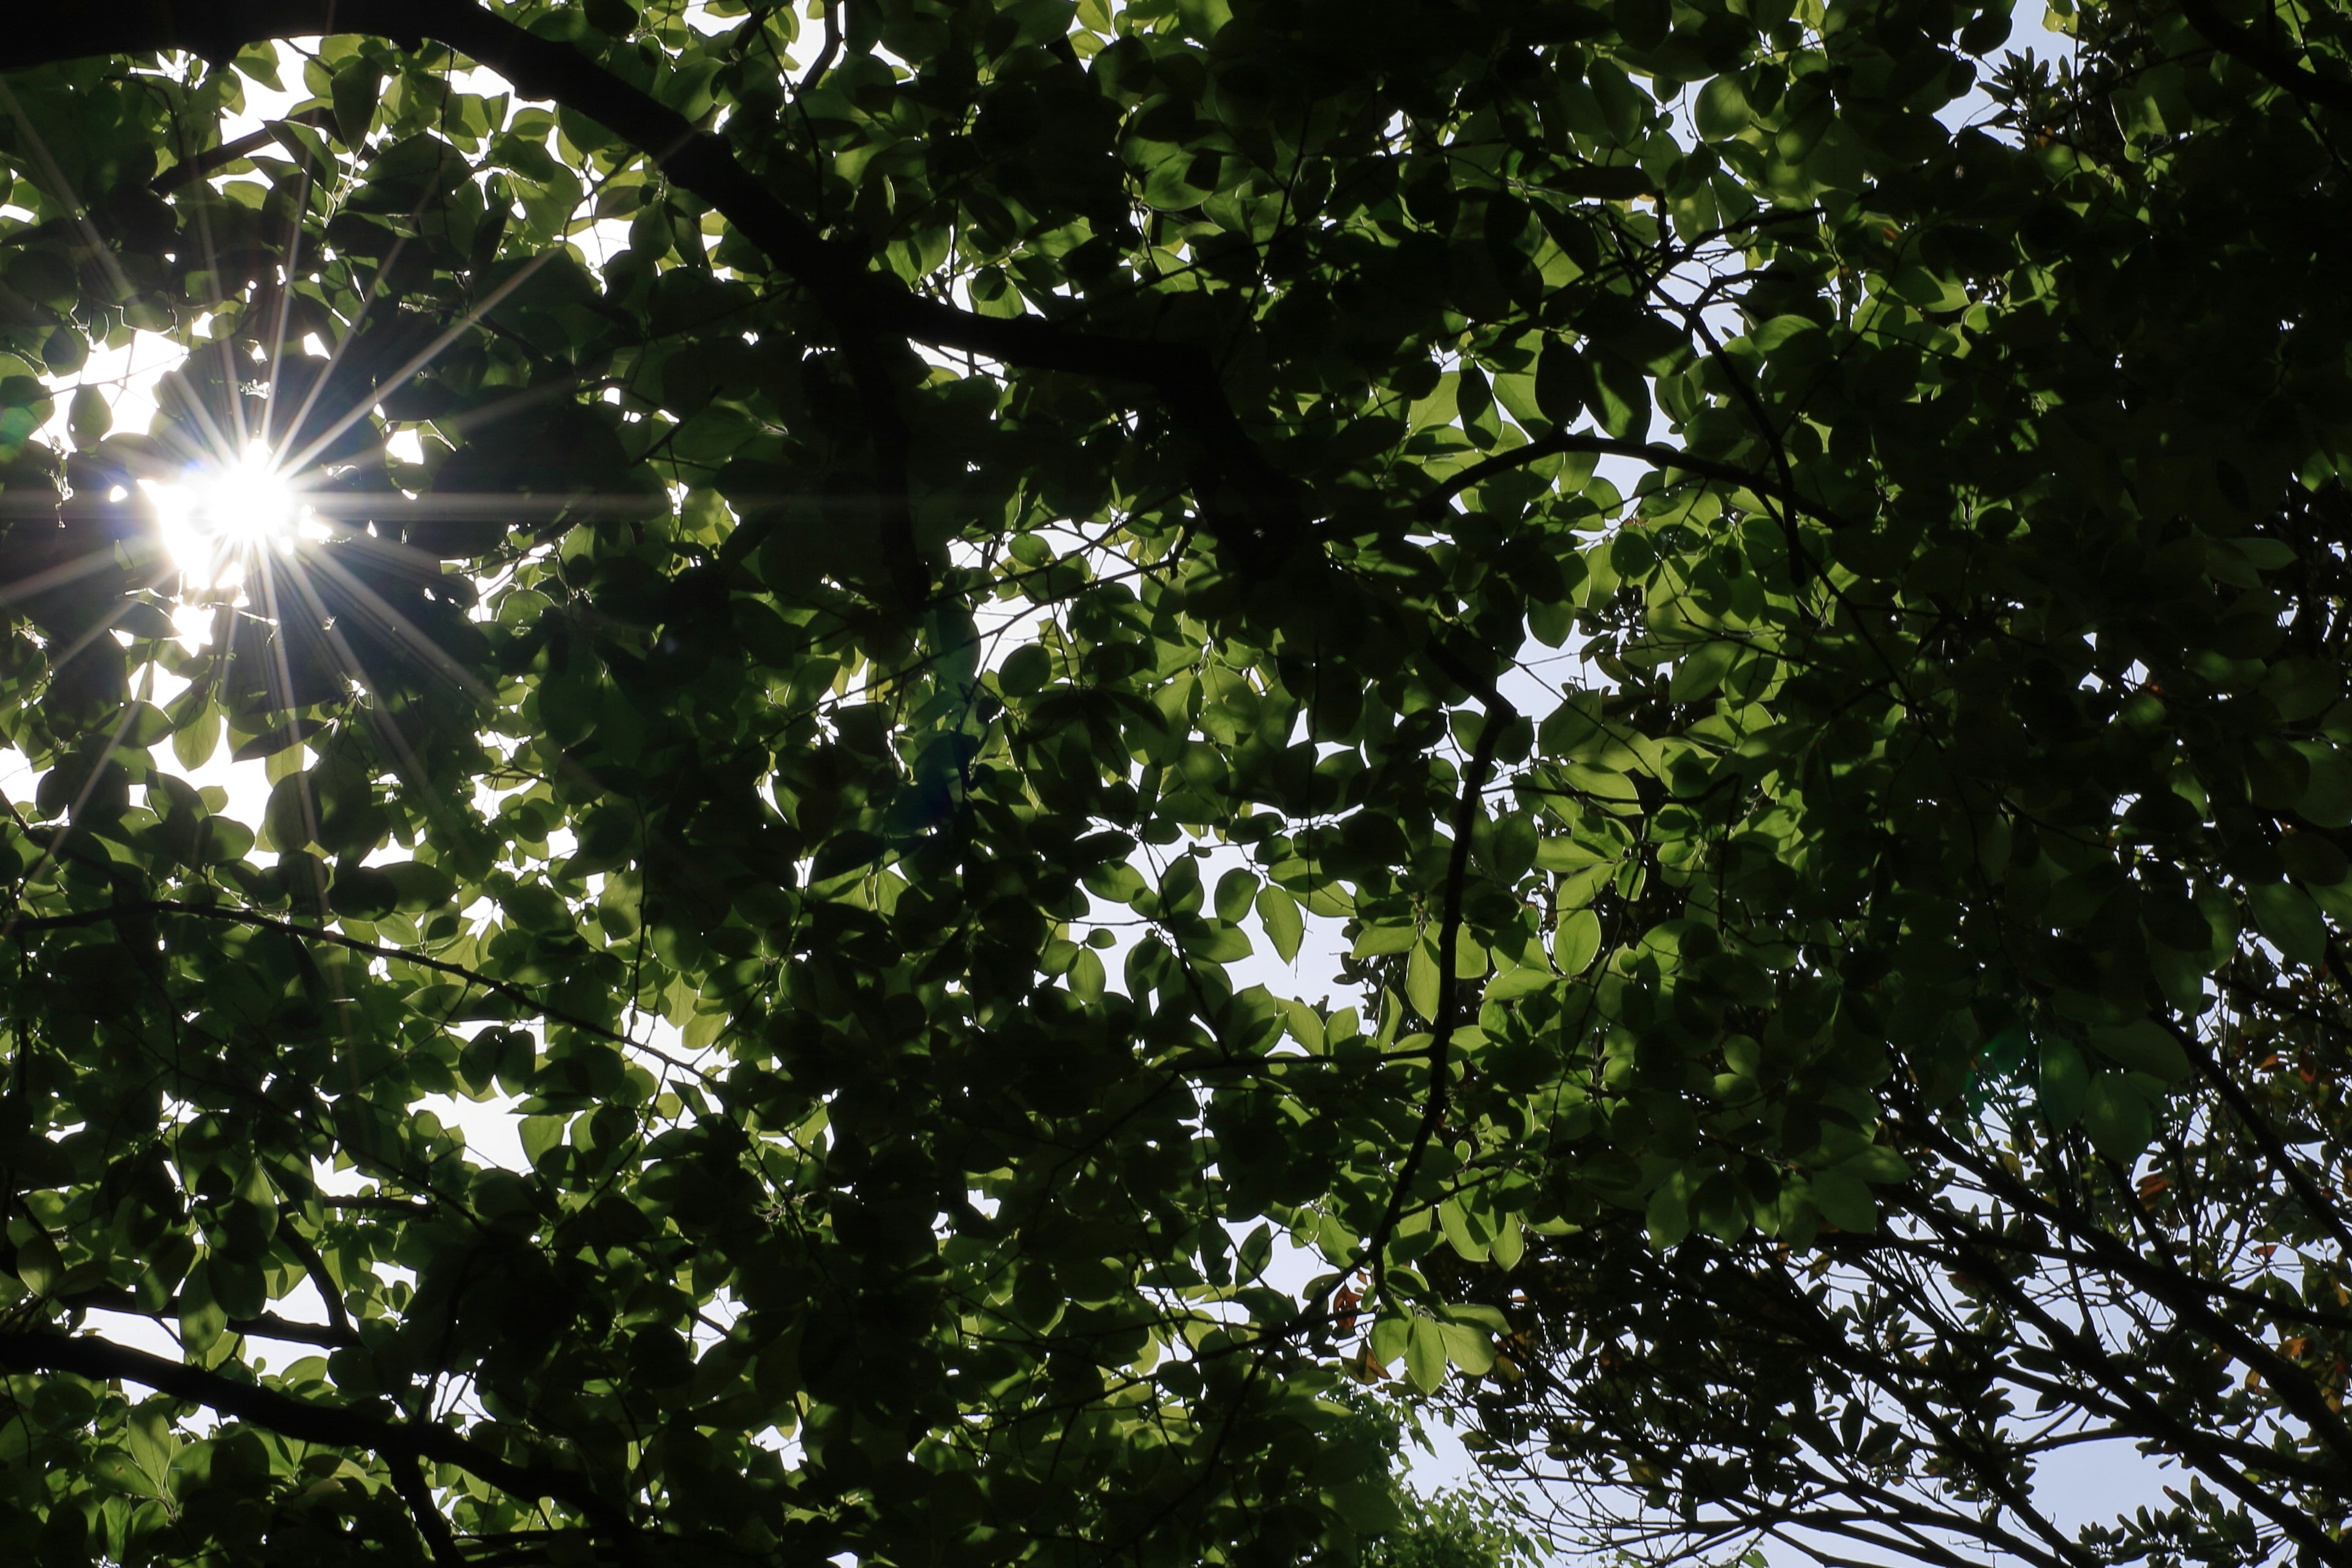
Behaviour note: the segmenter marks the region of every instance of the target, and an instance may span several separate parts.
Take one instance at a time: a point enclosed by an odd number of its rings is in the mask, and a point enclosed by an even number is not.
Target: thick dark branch
[[[1207,526],[1255,558],[1274,559],[1304,535],[1303,489],[1256,449],[1224,395],[1212,361],[1198,346],[1104,337],[1030,317],[1001,321],[911,295],[896,278],[875,270],[857,248],[833,239],[773,195],[733,155],[727,144],[566,44],[542,38],[467,0],[219,0],[214,5],[121,9],[52,5],[15,18],[0,38],[0,71],[89,56],[189,51],[219,61],[248,43],[333,32],[435,39],[502,75],[527,97],[551,100],[593,120],[655,160],[669,181],[710,203],[740,233],[815,295],[858,367],[868,418],[876,418],[888,371],[873,350],[889,335],[1034,368],[1067,371],[1148,386],[1192,441],[1192,468]],[[878,462],[888,467],[896,402],[877,427]]]
[[[226,1326],[233,1333],[331,1348],[356,1346],[360,1342],[349,1323],[308,1324],[265,1312],[257,1316],[226,1319]],[[161,1321],[176,1320],[180,1310],[175,1301],[153,1311],[141,1305],[136,1296],[129,1290],[108,1288],[78,1291],[54,1300],[58,1306],[115,1312]],[[341,1302],[335,1302],[332,1309],[341,1316]]]
[[[334,931],[305,926],[234,908],[198,905],[177,900],[161,900],[43,917],[30,917],[15,921],[12,934],[90,926],[121,918],[161,913],[176,914],[276,931],[307,941],[314,941],[374,957],[401,962],[476,985],[516,1002],[540,1016],[619,1044],[662,1057],[658,1051],[608,1028],[543,1004],[522,986],[406,950],[364,942]],[[664,1055],[661,1058],[687,1070],[696,1070]]]
[[[415,1461],[395,1456],[387,1461],[394,1489],[408,1509],[419,1532],[425,1542],[436,1568],[460,1568],[465,1562],[449,1524],[436,1505],[424,1472]]]
[[[323,1303],[332,1329],[340,1332],[348,1342],[357,1342],[356,1334],[332,1276],[314,1246],[300,1234],[290,1214],[282,1215],[278,1239],[295,1254]]]
[[[2287,52],[2257,37],[2252,30],[2228,20],[2210,0],[2181,0],[2181,13],[2194,29],[2217,49],[2242,60],[2270,80],[2305,101],[2352,114],[2352,83],[2320,76]]]
[[[1844,526],[1844,520],[1809,501],[1770,476],[1736,465],[1694,456],[1663,444],[1607,437],[1591,431],[1557,431],[1486,458],[1454,475],[1419,502],[1415,510],[1423,522],[1442,521],[1454,499],[1496,475],[1552,456],[1581,451],[1635,458],[1661,469],[1677,469],[1769,495],[1792,509],[1833,528]]]
[[[303,1442],[375,1452],[396,1463],[426,1459],[460,1468],[520,1500],[553,1499],[567,1504],[608,1531],[625,1537],[633,1528],[614,1503],[597,1495],[580,1472],[517,1465],[439,1426],[383,1420],[347,1407],[319,1405],[93,1337],[8,1332],[0,1336],[0,1365],[19,1372],[62,1372],[98,1381],[129,1380]]]
[[[332,114],[325,110],[313,110],[272,122],[246,135],[198,153],[160,173],[151,184],[158,193],[168,194],[278,142],[282,125],[320,127],[332,123]]]
[[[1207,526],[1225,538],[1263,544],[1276,554],[1305,524],[1305,503],[1300,482],[1274,467],[1256,447],[1223,393],[1214,364],[1206,352],[1196,345],[1117,339],[1073,330],[1035,317],[1003,319],[980,317],[939,301],[901,294],[893,302],[893,315],[906,321],[907,335],[922,342],[1018,366],[1052,370],[1148,386],[1198,448],[1199,460],[1192,465]]]
[[[379,1212],[424,1218],[431,1217],[436,1211],[433,1204],[425,1200],[378,1195],[355,1195],[348,1196],[322,1195],[319,1201],[327,1208],[341,1211]]]

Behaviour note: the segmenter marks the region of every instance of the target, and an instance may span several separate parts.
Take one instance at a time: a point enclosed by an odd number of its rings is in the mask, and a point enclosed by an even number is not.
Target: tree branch
[[[1306,537],[1304,488],[1272,464],[1251,439],[1223,394],[1214,364],[1198,345],[1104,337],[1030,317],[997,321],[910,294],[894,276],[876,270],[858,248],[829,237],[771,194],[734,156],[723,138],[706,132],[569,45],[542,38],[467,0],[217,0],[212,5],[128,9],[51,5],[16,19],[0,38],[0,71],[85,57],[182,50],[219,62],[252,42],[329,33],[367,33],[404,41],[430,37],[508,79],[523,96],[551,100],[586,116],[652,158],[672,183],[707,200],[751,242],[814,293],[852,356],[887,392],[887,365],[861,349],[889,334],[1035,369],[1061,370],[1148,386],[1191,439],[1193,482],[1208,526],[1255,564],[1268,564]],[[877,426],[878,467],[889,465],[887,422]],[[873,418],[876,395],[861,394]],[[911,550],[911,535],[891,548]]]
[[[2172,1312],[2176,1321],[2200,1333],[2263,1376],[2287,1408],[2307,1424],[2313,1439],[2340,1458],[2352,1454],[2352,1433],[2322,1388],[2299,1367],[2257,1336],[2220,1314],[2206,1298],[2201,1282],[2192,1279],[2184,1287],[2172,1269],[2154,1264],[2079,1211],[2072,1202],[2033,1190],[2004,1167],[1970,1152],[1948,1131],[1932,1126],[1914,1126],[1914,1138],[1976,1177],[1988,1190],[2007,1197],[2017,1212],[2032,1214],[2077,1239],[2097,1263]],[[1954,1222],[1918,1209],[1923,1223],[1943,1233]]]
[[[296,125],[316,128],[332,123],[331,111],[320,108],[274,121],[252,132],[192,156],[157,174],[151,184],[155,192],[166,195],[200,179],[213,172],[277,142],[280,126]]]
[[[436,1211],[433,1204],[425,1200],[378,1195],[322,1195],[319,1201],[326,1207],[338,1210],[388,1213],[428,1219]]]
[[[677,1068],[705,1076],[699,1068],[609,1028],[542,1003],[521,986],[411,951],[364,942],[335,931],[305,926],[237,909],[197,905],[179,900],[161,900],[49,916],[26,918],[16,921],[11,935],[102,924],[121,917],[163,913],[208,919],[315,941],[373,957],[394,960],[475,984],[517,1002],[541,1017],[653,1056]]]
[[[2315,1557],[2334,1563],[2352,1563],[2352,1549],[2327,1535],[2292,1501],[2273,1497],[2225,1457],[2206,1436],[2188,1423],[2175,1421],[2143,1390],[2113,1370],[2112,1359],[2092,1345],[2082,1332],[2054,1318],[2001,1271],[1998,1260],[1984,1254],[1970,1237],[1955,1233],[1950,1223],[1932,1211],[1916,1207],[1911,1212],[1951,1246],[1961,1263],[2016,1314],[2032,1321],[2046,1341],[2077,1370],[2095,1377],[2145,1430],[2162,1432],[2184,1459],[2284,1531]]]
[[[361,1342],[346,1320],[341,1325],[304,1323],[267,1312],[256,1316],[226,1319],[226,1329],[236,1334],[333,1348],[354,1346]],[[114,1312],[164,1321],[177,1317],[178,1303],[168,1301],[163,1308],[152,1310],[141,1305],[132,1291],[111,1288],[97,1288],[51,1299],[56,1306]],[[341,1302],[332,1306],[340,1317]]]
[[[1454,975],[1469,851],[1479,805],[1502,732],[1520,715],[1492,680],[1485,679],[1440,642],[1432,642],[1428,652],[1447,674],[1485,700],[1486,712],[1462,781],[1454,815],[1438,951],[1439,994],[1429,1058],[1429,1087],[1420,1123],[1398,1171],[1383,1214],[1364,1245],[1359,1266],[1370,1265],[1373,1301],[1385,1299],[1387,1247],[1408,1202],[1418,1167],[1444,1123],[1450,1098],[1451,1040],[1459,1006],[1459,984]]]
[[[342,1334],[348,1342],[357,1343],[357,1337],[338,1288],[317,1248],[299,1232],[291,1212],[282,1212],[278,1237],[293,1252],[322,1301],[331,1328]]]
[[[2240,59],[2275,84],[2305,101],[2352,114],[2352,84],[2323,77],[2294,59],[2291,54],[2263,40],[2250,29],[2227,20],[2210,0],[2181,0],[2181,13],[2190,26],[2216,49]]]
[[[1695,456],[1663,444],[1607,437],[1593,432],[1559,430],[1488,458],[1452,476],[1416,505],[1417,517],[1427,523],[1444,519],[1454,498],[1496,476],[1551,456],[1579,451],[1633,458],[1661,469],[1675,468],[1764,493],[1833,529],[1846,526],[1846,521],[1806,500],[1769,476],[1738,466]]]
[[[2296,1162],[2283,1139],[2193,1030],[2168,1024],[2168,1030],[2267,1156],[2315,1220],[2336,1243],[2341,1257],[2352,1258],[2352,1235],[2337,1208]]]
[[[448,1522],[436,1505],[426,1479],[417,1463],[402,1456],[386,1459],[394,1489],[406,1505],[436,1568],[460,1568],[465,1562]]]
[[[383,1420],[354,1409],[316,1404],[94,1337],[0,1332],[0,1365],[16,1371],[66,1373],[100,1382],[129,1380],[296,1439],[329,1447],[364,1449],[412,1464],[422,1458],[457,1466],[522,1500],[551,1498],[567,1504],[616,1536],[628,1537],[635,1530],[620,1509],[594,1491],[581,1472],[515,1464],[439,1426]]]

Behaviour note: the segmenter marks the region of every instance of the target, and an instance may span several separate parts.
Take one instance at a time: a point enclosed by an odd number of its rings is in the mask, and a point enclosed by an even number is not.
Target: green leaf
[[[1740,644],[1727,642],[1708,642],[1698,647],[1677,662],[1669,685],[1669,698],[1675,702],[1694,702],[1712,694],[1737,663],[1744,649]]]
[[[1423,1019],[1434,1021],[1441,1005],[1442,983],[1435,937],[1425,935],[1411,948],[1406,973],[1405,994],[1407,1002]]]
[[[1647,436],[1652,413],[1648,385],[1641,371],[1613,353],[1597,348],[1585,356],[1591,374],[1591,388],[1586,396],[1587,405],[1596,421],[1607,434],[1621,439],[1635,439]]]
[[[1496,1358],[1492,1342],[1485,1332],[1472,1325],[1443,1321],[1437,1327],[1448,1361],[1473,1377],[1482,1375],[1493,1370]]]
[[[2102,1071],[2089,1084],[2083,1117],[2084,1126],[2098,1153],[2128,1168],[2136,1162],[2153,1136],[2152,1112],[2146,1097],[2120,1072]]]
[[[1545,344],[1538,361],[1534,390],[1537,403],[1544,416],[1563,429],[1580,422],[1593,391],[1591,374],[1583,357],[1571,344],[1555,338]]]
[[[46,1230],[37,1230],[16,1244],[15,1275],[35,1297],[47,1296],[55,1289],[63,1272],[60,1256],[54,1241]]]
[[[2040,1056],[2038,1108],[2044,1121],[2055,1131],[2063,1132],[2073,1125],[2082,1114],[2090,1079],[2089,1069],[2080,1050],[2068,1039],[2053,1035],[2042,1038]]]
[[[2105,1056],[2128,1069],[2173,1082],[2187,1077],[2190,1068],[2188,1056],[2173,1032],[2152,1019],[2142,1018],[2120,1026],[2092,1028],[2088,1033],[2092,1044]]]
[[[1591,965],[1600,948],[1601,933],[1599,917],[1591,909],[1580,909],[1561,916],[1553,941],[1554,964],[1560,973],[1571,977],[1580,974]]]
[[[181,1449],[180,1439],[171,1431],[166,1412],[152,1403],[133,1409],[126,1424],[126,1436],[131,1458],[152,1484],[155,1495],[163,1495],[171,1471],[173,1456]]]
[[[373,60],[362,55],[352,55],[339,64],[334,70],[331,92],[337,132],[344,145],[356,150],[367,139],[383,91],[383,75]]]
[[[2307,822],[2321,827],[2342,827],[2352,825],[2352,760],[2335,752],[2309,762],[2306,788],[2295,805],[2298,812]]]
[[[69,404],[68,429],[78,447],[94,446],[107,435],[112,426],[113,416],[111,405],[102,390],[97,386],[86,385],[76,391]]]
[[[1446,1343],[1439,1325],[1430,1319],[1417,1316],[1412,1320],[1403,1352],[1407,1377],[1413,1386],[1424,1394],[1433,1393],[1442,1384],[1448,1359]]]
[[[1161,911],[1168,916],[1197,913],[1203,905],[1203,893],[1199,861],[1188,854],[1173,859],[1162,878],[1159,891]]]
[[[1506,1211],[1490,1247],[1490,1258],[1497,1267],[1507,1271],[1515,1268],[1525,1253],[1525,1239],[1519,1215],[1515,1213]]]
[[[191,1272],[182,1285],[179,1296],[179,1328],[182,1345],[191,1354],[203,1355],[214,1346],[226,1330],[227,1312],[215,1300],[209,1283],[208,1271],[201,1268]]]
[[[2261,683],[2261,692],[2270,700],[2282,718],[2291,721],[2315,717],[2332,708],[2343,693],[2344,673],[2339,665],[2324,659],[2296,658],[2281,660],[2272,666]]]
[[[1495,878],[1507,884],[1516,884],[1534,868],[1538,846],[1538,833],[1532,813],[1519,811],[1508,813],[1495,821],[1486,840],[1486,858]]]
[[[2352,860],[2326,836],[2307,832],[2293,831],[2282,834],[2278,845],[2279,853],[2291,875],[2308,889],[2336,889],[2352,879]]]
[[[184,710],[175,702],[173,711],[176,720],[172,738],[173,753],[184,769],[193,772],[208,762],[217,748],[225,726],[220,709],[209,702],[201,702]]]
[[[1677,1174],[1653,1190],[1647,1204],[1645,1216],[1650,1245],[1660,1251],[1673,1247],[1688,1234],[1691,1225],[1687,1196],[1681,1176]]]
[[[1082,949],[1076,955],[1068,973],[1070,993],[1087,1005],[1099,1004],[1107,991],[1108,980],[1104,963],[1092,949]]]
[[[1872,1142],[1864,1145],[1856,1153],[1839,1163],[1836,1169],[1872,1184],[1900,1184],[1910,1180],[1916,1174],[1910,1163],[1893,1149],[1882,1143]]]
[[[1701,137],[1712,142],[1732,137],[1749,124],[1753,115],[1746,92],[1737,78],[1720,75],[1708,81],[1696,96],[1693,105],[1695,122]]]
[[[1867,1185],[1858,1177],[1840,1171],[1829,1170],[1815,1172],[1810,1179],[1809,1194],[1812,1205],[1826,1221],[1847,1232],[1864,1235],[1876,1229],[1877,1209]]]
[[[1421,941],[1421,933],[1418,926],[1409,923],[1387,923],[1383,924],[1366,924],[1360,930],[1351,948],[1351,956],[1360,958],[1407,952]]]
[[[1457,1199],[1448,1199],[1438,1205],[1438,1216],[1442,1232],[1454,1250],[1465,1259],[1475,1263],[1486,1261],[1489,1252],[1488,1244]]]
[[[561,1115],[524,1116],[519,1127],[520,1141],[526,1161],[535,1168],[549,1152],[560,1146],[568,1118]]]
[[[1255,906],[1262,926],[1276,952],[1285,963],[1295,963],[1299,952],[1304,932],[1303,919],[1297,901],[1286,891],[1270,884],[1257,891]]]
[[[2328,938],[2326,923],[2310,897],[2301,889],[2284,882],[2252,885],[2246,889],[2246,900],[2259,930],[2290,962],[2315,968],[2325,961]]]
[[[1238,922],[1246,917],[1258,887],[1257,878],[1245,868],[1234,868],[1223,874],[1216,886],[1213,905],[1218,919],[1230,923]]]
[[[1538,963],[1515,969],[1499,970],[1483,992],[1484,1001],[1499,1005],[1550,991],[1559,979],[1549,969]]]

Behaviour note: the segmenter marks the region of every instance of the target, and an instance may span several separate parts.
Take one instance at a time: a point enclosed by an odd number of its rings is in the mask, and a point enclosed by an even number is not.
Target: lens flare
[[[165,546],[186,580],[198,589],[232,589],[241,584],[251,558],[262,549],[291,552],[309,511],[269,448],[256,441],[235,462],[194,466],[178,481],[141,480],[155,513]]]

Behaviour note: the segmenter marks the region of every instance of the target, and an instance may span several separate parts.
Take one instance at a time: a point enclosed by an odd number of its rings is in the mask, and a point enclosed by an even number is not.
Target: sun
[[[297,488],[278,466],[278,455],[257,440],[232,462],[200,462],[175,481],[142,480],[142,485],[155,512],[164,545],[186,581],[197,589],[226,590],[239,586],[252,560],[260,551],[291,552],[310,511]]]

